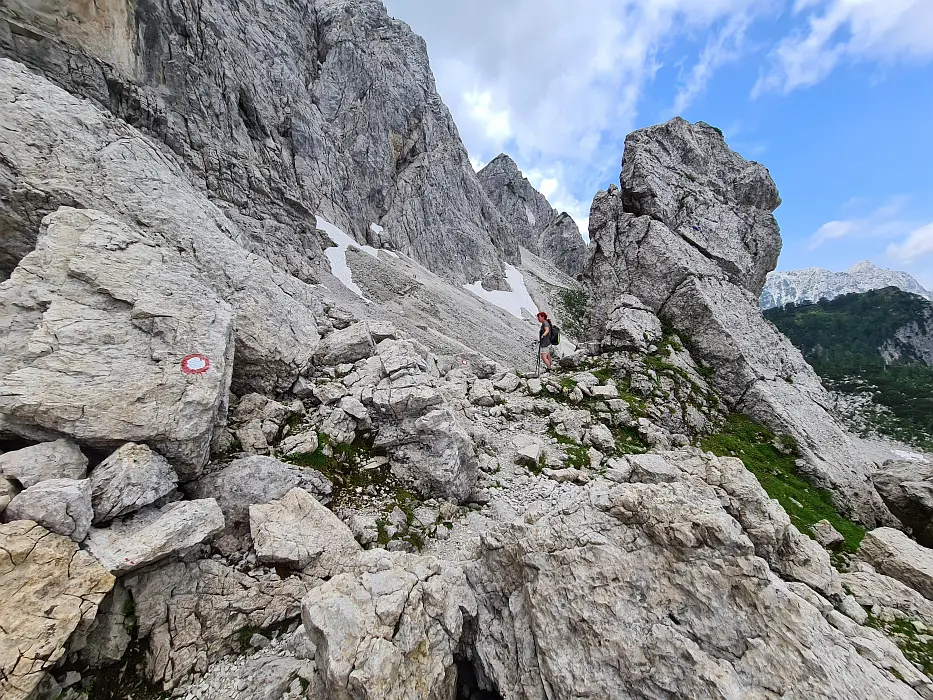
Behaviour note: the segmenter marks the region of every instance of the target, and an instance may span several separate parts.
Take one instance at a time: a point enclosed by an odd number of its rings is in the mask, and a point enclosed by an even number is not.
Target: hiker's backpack
[[[560,341],[560,329],[555,324],[551,323],[550,338],[552,345],[558,345]]]

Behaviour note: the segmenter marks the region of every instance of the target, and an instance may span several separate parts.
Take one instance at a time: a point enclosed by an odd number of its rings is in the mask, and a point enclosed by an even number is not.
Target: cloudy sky
[[[617,179],[625,133],[678,115],[721,127],[733,149],[769,167],[785,202],[777,212],[785,243],[779,269],[818,266],[841,270],[863,259],[909,271],[933,289],[933,0],[385,0],[390,14],[407,22],[426,39],[439,90],[452,112],[476,167],[505,151],[558,208],[569,211],[584,228],[592,195]]]

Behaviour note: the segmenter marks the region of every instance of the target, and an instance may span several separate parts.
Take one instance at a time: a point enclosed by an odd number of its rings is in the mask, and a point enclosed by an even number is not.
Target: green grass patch
[[[883,621],[870,614],[866,625],[882,631],[894,641],[908,660],[921,668],[926,675],[933,678],[933,641],[930,641],[930,634],[919,634],[909,619],[903,619],[899,618],[888,622]]]
[[[702,449],[720,456],[734,456],[740,458],[748,469],[755,475],[769,496],[779,501],[796,527],[805,534],[811,535],[810,526],[824,519],[830,522],[845,538],[845,548],[852,552],[856,551],[865,533],[865,529],[840,515],[836,509],[829,492],[811,485],[799,475],[795,464],[796,452],[796,442],[788,436],[777,437],[773,432],[742,415],[733,413],[727,418],[721,433],[703,438],[700,443]]]
[[[362,469],[367,462],[375,457],[385,457],[385,452],[373,448],[373,438],[358,436],[352,443],[334,445],[326,434],[319,434],[319,446],[315,452],[291,455],[282,457],[283,461],[302,467],[312,468],[320,472],[332,482],[334,505],[341,505],[345,503],[345,499],[355,493],[358,487],[365,489],[375,486],[383,486],[394,483],[388,462],[379,467]]]
[[[638,431],[634,428],[626,426],[615,426],[610,429],[615,439],[616,447],[616,451],[620,454],[642,454],[648,451],[648,446]]]

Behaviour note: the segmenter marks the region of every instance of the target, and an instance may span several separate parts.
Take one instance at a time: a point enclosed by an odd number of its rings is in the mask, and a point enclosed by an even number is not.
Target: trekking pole
[[[540,368],[541,360],[540,343],[536,343],[536,378],[540,378]]]

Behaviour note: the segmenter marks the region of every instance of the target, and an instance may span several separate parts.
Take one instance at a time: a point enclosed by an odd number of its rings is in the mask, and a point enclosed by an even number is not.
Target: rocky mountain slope
[[[760,317],[755,301],[781,247],[772,213],[780,198],[766,170],[731,151],[713,127],[676,120],[629,136],[621,185],[595,198],[582,285],[549,246],[522,250],[525,231],[510,223],[515,193],[489,196],[473,173],[446,110],[434,91],[423,43],[374,1],[248,2],[4,3],[0,31],[0,248],[8,277],[0,286],[0,693],[4,699],[144,698],[358,700],[797,697],[933,698],[929,629],[933,624],[932,553],[892,525],[921,532],[927,475],[911,469],[877,471],[824,408],[826,395],[799,353]],[[558,373],[537,377],[534,310],[563,312],[580,345],[560,344]]]
[[[552,262],[561,270],[574,278],[582,272],[584,259],[584,244],[577,225],[567,213],[558,213],[521,173],[513,159],[501,153],[478,173],[478,178],[489,196],[504,216],[519,244],[534,253]]]
[[[787,336],[826,382],[840,394],[865,401],[848,403],[857,409],[852,417],[861,423],[861,433],[874,431],[925,449],[933,445],[933,304],[916,295],[891,287],[860,294],[847,294],[830,301],[771,309],[765,312],[765,317]]]
[[[477,181],[450,114],[436,92],[423,41],[404,24],[390,18],[380,2],[237,3],[156,0],[132,4],[116,1],[92,5],[68,0],[39,5],[16,1],[0,6],[0,53],[24,62],[74,94],[93,99],[122,120],[158,138],[183,165],[187,173],[240,230],[244,246],[300,280],[316,281],[315,265],[324,244],[314,232],[313,214],[321,213],[359,241],[401,250],[441,275],[461,283],[482,280],[495,287],[503,278],[502,261],[518,262],[517,242]],[[26,238],[15,246],[5,269],[32,246],[37,218]],[[70,202],[54,200],[40,207],[44,214]]]
[[[807,301],[814,302],[824,299],[830,300],[845,294],[856,293],[893,286],[906,292],[918,295],[933,301],[933,294],[921,286],[919,282],[907,273],[877,267],[869,261],[862,261],[846,271],[834,272],[819,268],[789,271],[776,271],[769,273],[761,298],[761,309],[767,309],[782,306],[790,302],[797,303]]]

